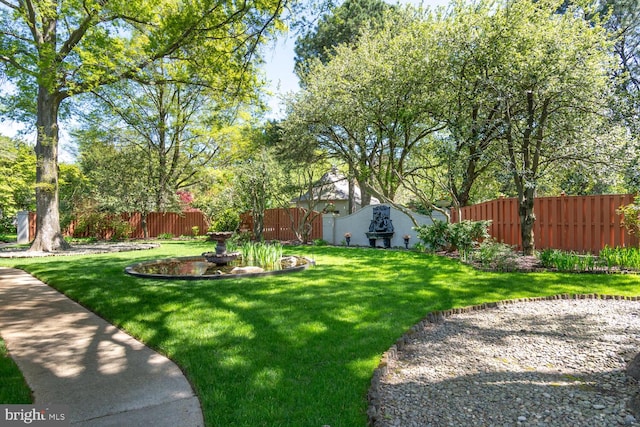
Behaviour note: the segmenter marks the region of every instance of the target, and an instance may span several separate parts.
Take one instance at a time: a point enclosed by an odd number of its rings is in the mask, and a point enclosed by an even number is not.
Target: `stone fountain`
[[[208,232],[209,240],[216,242],[216,252],[206,252],[201,255],[209,262],[214,263],[217,265],[225,265],[237,259],[241,254],[237,252],[227,253],[226,248],[226,242],[233,234],[233,232]]]
[[[384,248],[391,248],[391,239],[394,234],[394,229],[390,215],[390,206],[380,205],[373,208],[373,217],[369,227],[369,231],[365,233],[369,241],[371,247],[376,247],[376,239],[382,239],[383,241]]]
[[[209,241],[216,241],[216,252],[203,252],[201,256],[177,257],[139,262],[125,268],[125,273],[139,277],[158,279],[180,279],[184,280],[219,279],[238,277],[252,277],[288,273],[303,270],[316,263],[313,260],[297,256],[284,256],[277,265],[269,268],[243,264],[242,258],[239,252],[228,253],[226,249],[226,241],[232,236],[234,232],[209,232]]]

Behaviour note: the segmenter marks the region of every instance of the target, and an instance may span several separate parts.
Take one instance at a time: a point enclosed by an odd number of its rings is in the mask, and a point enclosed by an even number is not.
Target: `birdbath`
[[[216,249],[215,253],[210,252],[206,252],[201,255],[206,258],[208,262],[212,262],[218,265],[225,265],[234,260],[238,258],[239,253],[226,253],[226,240],[230,238],[233,234],[233,232],[208,232],[209,239],[212,241],[216,241]]]

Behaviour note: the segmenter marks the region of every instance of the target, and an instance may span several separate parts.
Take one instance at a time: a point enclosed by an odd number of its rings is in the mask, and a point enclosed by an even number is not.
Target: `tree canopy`
[[[383,26],[385,13],[395,8],[382,0],[347,0],[322,16],[319,20],[316,27],[310,30],[297,39],[295,45],[295,71],[304,84],[311,59],[317,59],[326,64],[335,53],[335,48],[341,44],[355,43],[363,30],[377,30]]]
[[[192,83],[192,77],[197,76],[197,83],[225,93],[242,93],[255,87],[252,58],[267,32],[274,29],[284,4],[280,0],[237,2],[215,0],[174,2],[153,0],[61,1],[3,0],[0,4],[0,74],[15,85],[16,90],[5,94],[1,99],[3,113],[24,121],[35,119],[37,134],[36,154],[38,159],[36,172],[37,234],[31,249],[49,251],[67,247],[60,232],[58,193],[58,115],[66,105],[63,101],[78,94],[87,93],[101,86],[128,79],[144,82],[153,79],[149,71],[157,66],[159,61],[169,59],[182,65],[172,79]]]

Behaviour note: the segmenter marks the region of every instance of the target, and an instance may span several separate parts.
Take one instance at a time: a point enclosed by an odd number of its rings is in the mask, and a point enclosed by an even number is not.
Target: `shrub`
[[[88,211],[78,215],[76,225],[73,234],[74,237],[89,237],[98,240],[103,239],[110,235],[110,239],[114,241],[118,240],[122,240],[130,237],[132,230],[128,221],[123,220],[120,216],[104,212]]]
[[[200,230],[199,226],[194,226],[190,229],[192,230],[192,234],[194,237],[198,237]]]
[[[479,244],[478,250],[474,252],[474,255],[483,267],[499,271],[513,271],[517,269],[518,265],[517,258],[518,256],[511,245],[500,243],[492,239],[488,239]]]
[[[157,238],[161,240],[170,240],[174,238],[173,234],[169,233],[162,233],[158,235]]]
[[[215,219],[209,227],[209,231],[236,231],[240,224],[240,218],[239,214],[235,211],[230,209],[226,209],[218,214]]]
[[[413,228],[417,231],[417,236],[423,243],[427,251],[449,250],[450,248],[449,223],[439,220],[434,220],[432,225],[423,225]]]
[[[640,235],[640,197],[636,196],[633,203],[626,205],[620,206],[616,211],[616,213],[622,216],[621,223],[627,230],[630,235]]]
[[[458,250],[463,260],[467,258],[469,251],[481,241],[489,237],[488,230],[491,221],[463,221],[453,224],[437,220],[431,225],[424,225],[415,227],[418,237],[424,244],[428,250],[433,251],[443,250],[448,251]]]
[[[15,234],[16,232],[15,217],[4,216],[0,216],[0,234]]]

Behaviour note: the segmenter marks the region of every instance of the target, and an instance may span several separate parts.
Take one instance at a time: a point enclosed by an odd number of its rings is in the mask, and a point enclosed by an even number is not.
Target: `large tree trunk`
[[[521,228],[522,250],[524,255],[533,255],[534,249],[534,233],[533,229],[535,221],[534,204],[535,192],[535,188],[527,188],[519,195],[518,202],[519,216]]]
[[[69,249],[70,245],[64,240],[61,230],[59,216],[58,181],[58,110],[61,100],[60,96],[49,93],[45,86],[40,86],[38,93],[37,106],[37,141],[35,149],[37,162],[36,171],[36,235],[30,249],[32,251],[44,251],[48,252]]]

